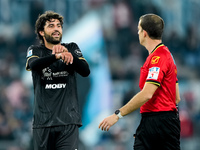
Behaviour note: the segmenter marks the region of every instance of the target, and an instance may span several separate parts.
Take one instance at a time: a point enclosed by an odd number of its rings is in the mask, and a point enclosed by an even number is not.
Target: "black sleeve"
[[[90,74],[90,71],[88,63],[83,59],[79,59],[79,58],[73,55],[74,60],[73,58],[73,64],[72,65],[75,71],[81,75],[81,76],[86,77]]]
[[[73,56],[74,59],[73,62],[72,66],[74,70],[82,76],[85,77],[89,75],[90,73],[90,71],[89,66],[87,62],[83,56],[82,52],[81,51],[76,43],[70,42],[72,43],[65,44],[64,46],[70,51]]]
[[[29,65],[31,70],[41,70],[45,68],[46,67],[47,67],[56,61],[58,60],[56,59],[55,55],[51,55],[49,56],[43,57],[41,58],[33,57],[29,59]]]

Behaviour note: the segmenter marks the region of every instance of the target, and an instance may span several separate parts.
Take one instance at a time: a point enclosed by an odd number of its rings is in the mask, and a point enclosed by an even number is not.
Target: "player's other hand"
[[[99,128],[104,131],[108,131],[112,125],[113,126],[119,119],[120,118],[116,115],[114,114],[106,118],[99,124]]]
[[[65,64],[66,62],[66,65],[74,63],[73,62],[73,55],[69,52],[62,52],[64,53],[59,53],[55,54],[56,59],[62,59]]]
[[[68,52],[68,50],[65,46],[61,45],[54,45],[52,49],[52,54],[56,54],[66,52]]]
[[[54,45],[52,50],[52,54],[55,54],[57,60],[58,59],[62,59],[64,63],[68,64],[66,65],[71,64],[73,63],[73,57],[71,53],[67,51],[69,50],[65,47],[61,45]]]

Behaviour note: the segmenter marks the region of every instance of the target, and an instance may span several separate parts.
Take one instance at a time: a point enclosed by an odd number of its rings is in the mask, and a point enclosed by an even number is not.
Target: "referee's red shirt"
[[[168,49],[165,45],[161,43],[157,46],[147,58],[144,64],[141,68],[140,79],[139,85],[140,89],[143,89],[145,83],[147,82],[159,86],[158,88],[151,99],[143,105],[142,105],[140,109],[140,113],[149,112],[170,111],[175,111],[176,109],[176,105],[175,101],[176,97],[176,90],[177,74],[177,70],[173,57]]]

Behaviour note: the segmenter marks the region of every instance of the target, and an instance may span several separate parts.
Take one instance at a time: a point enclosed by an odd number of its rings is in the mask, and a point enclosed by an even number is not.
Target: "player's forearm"
[[[36,58],[31,58],[29,61],[29,65],[31,70],[41,70],[45,68],[46,67],[47,67],[53,63],[57,60],[55,56],[56,55],[50,55],[52,56],[41,57],[43,58],[38,58],[34,57]]]
[[[74,70],[82,76],[85,77],[89,75],[90,73],[90,71],[88,63],[84,60],[82,60],[78,58],[75,56],[74,57],[73,62],[72,67],[73,65]]]

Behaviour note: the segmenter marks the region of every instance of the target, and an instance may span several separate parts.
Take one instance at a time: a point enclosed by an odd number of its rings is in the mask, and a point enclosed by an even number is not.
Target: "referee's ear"
[[[146,30],[143,29],[143,36],[146,37],[148,36],[149,38],[149,36]]]

